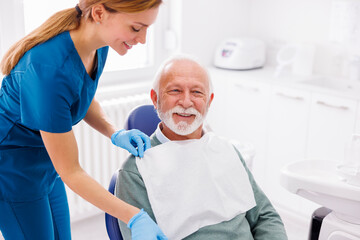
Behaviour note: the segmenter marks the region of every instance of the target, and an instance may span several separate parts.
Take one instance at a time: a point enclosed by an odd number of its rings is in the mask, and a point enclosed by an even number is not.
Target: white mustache
[[[193,107],[189,108],[186,109],[180,106],[177,106],[172,109],[168,111],[172,114],[174,113],[181,114],[195,115],[197,117],[201,115],[199,111],[198,111],[194,108]]]
[[[187,135],[193,133],[203,122],[205,115],[204,116],[198,111],[194,108],[193,107],[189,108],[186,109],[180,106],[175,106],[175,107],[171,109],[164,113],[160,109],[156,110],[158,111],[159,118],[163,121],[165,125],[171,129],[174,132],[179,135]],[[187,122],[181,121],[176,124],[174,121],[172,116],[175,112],[176,114],[191,115],[195,115],[195,117],[194,121],[190,124],[186,123]]]

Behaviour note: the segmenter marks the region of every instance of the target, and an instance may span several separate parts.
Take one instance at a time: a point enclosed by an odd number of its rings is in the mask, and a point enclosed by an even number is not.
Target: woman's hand
[[[149,216],[142,208],[141,211],[133,217],[132,217],[127,225],[130,228],[131,232],[131,236],[133,240],[166,240],[168,239],[161,230],[158,226]]]
[[[151,147],[150,139],[147,135],[140,131],[136,129],[129,130],[127,131],[123,129],[118,131],[113,134],[112,133],[111,139],[112,143],[117,146],[125,149],[135,156],[139,156],[141,159],[144,155],[144,152]]]

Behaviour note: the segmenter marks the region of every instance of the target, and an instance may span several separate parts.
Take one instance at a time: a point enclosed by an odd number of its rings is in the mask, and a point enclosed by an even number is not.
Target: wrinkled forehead
[[[178,61],[172,62],[168,64],[164,67],[162,77],[160,81],[160,86],[165,87],[171,84],[183,84],[188,86],[192,85],[203,86],[207,92],[209,90],[209,80],[207,72],[198,64],[195,62],[184,60],[182,61]]]

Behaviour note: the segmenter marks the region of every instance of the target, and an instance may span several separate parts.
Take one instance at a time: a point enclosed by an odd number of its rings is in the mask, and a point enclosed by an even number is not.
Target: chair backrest
[[[105,219],[107,232],[110,240],[123,240],[118,223],[117,218],[114,217],[106,213],[105,214]],[[115,186],[118,174],[118,170],[116,170],[111,179],[108,190],[110,193],[114,194]]]
[[[141,105],[134,108],[129,114],[125,123],[124,129],[128,130],[133,129],[137,129],[141,131],[150,136],[156,129],[158,124],[161,120],[159,119],[155,109],[153,105]],[[106,229],[110,240],[123,240],[118,223],[117,219],[109,214],[105,213]],[[118,174],[118,170],[116,170],[111,179],[108,190],[113,194],[114,194],[115,187]]]
[[[141,105],[136,107],[129,113],[129,114],[126,122],[124,128],[128,130],[133,129],[137,129],[141,131],[150,136],[156,129],[158,124],[161,120],[159,118],[153,105]]]

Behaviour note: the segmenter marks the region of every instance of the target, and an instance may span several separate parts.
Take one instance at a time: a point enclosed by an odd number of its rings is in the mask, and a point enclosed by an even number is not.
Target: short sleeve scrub
[[[98,49],[96,53],[97,63],[93,76],[88,75],[68,31],[66,31],[43,43],[34,47],[25,54],[9,75],[4,77],[0,91],[0,200],[6,201],[17,202],[36,200],[49,193],[52,189],[55,181],[58,176],[47,153],[39,131],[43,131],[55,133],[62,133],[70,131],[74,125],[84,118],[95,94],[99,78],[103,70],[109,47]]]

